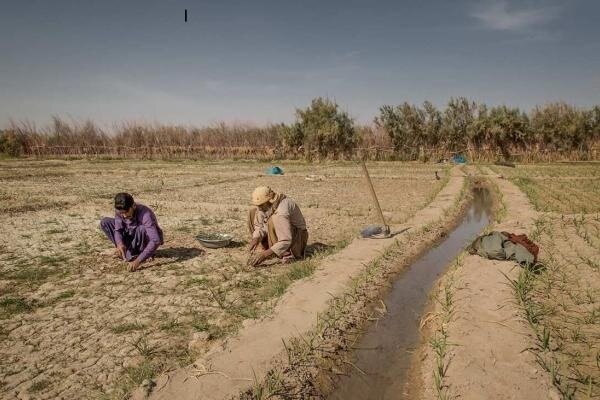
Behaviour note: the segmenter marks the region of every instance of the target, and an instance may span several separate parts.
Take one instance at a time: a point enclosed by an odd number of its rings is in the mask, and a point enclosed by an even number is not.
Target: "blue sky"
[[[491,104],[508,104],[527,108],[559,99],[582,107],[600,103],[600,2],[594,0],[385,1],[285,1],[190,1],[174,0],[150,1],[14,1],[0,0],[0,128],[12,120],[28,120],[44,126],[53,114],[79,120],[89,118],[105,125],[126,120],[201,125],[219,121],[259,123],[292,121],[296,107],[304,107],[316,96],[332,97],[359,122],[371,122],[381,105],[429,100],[442,107],[451,96],[464,96]],[[188,23],[183,22],[186,7],[188,11]]]

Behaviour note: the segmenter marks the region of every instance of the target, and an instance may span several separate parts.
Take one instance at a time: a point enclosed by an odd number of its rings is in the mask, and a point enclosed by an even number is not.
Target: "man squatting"
[[[308,239],[308,233],[304,217],[299,207],[294,200],[281,193],[276,193],[266,186],[261,186],[254,190],[251,197],[252,206],[249,211],[248,220],[248,228],[251,238],[249,249],[251,255],[247,264],[255,267],[274,256],[278,257],[285,263],[304,258]],[[99,224],[102,230],[115,247],[116,255],[128,263],[129,272],[138,270],[143,262],[153,257],[158,247],[164,243],[164,236],[153,211],[148,207],[140,203],[136,203],[131,195],[127,193],[119,193],[114,197],[115,218],[104,217]],[[254,253],[259,245],[263,250],[258,253]]]

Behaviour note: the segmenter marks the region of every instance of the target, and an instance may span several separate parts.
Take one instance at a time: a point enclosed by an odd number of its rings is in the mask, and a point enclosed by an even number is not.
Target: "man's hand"
[[[274,254],[274,252],[273,251],[269,249],[258,254],[251,256],[248,260],[248,265],[254,267],[255,267],[259,265]]]
[[[252,253],[253,253],[259,243],[259,238],[253,238],[250,243],[248,249],[249,252]]]
[[[125,260],[126,256],[126,249],[125,245],[121,244],[121,245],[116,246],[116,251],[118,255],[119,255],[121,259]]]
[[[137,259],[134,260],[128,263],[128,270],[131,272],[133,272],[139,269],[140,264],[141,264],[139,260]]]

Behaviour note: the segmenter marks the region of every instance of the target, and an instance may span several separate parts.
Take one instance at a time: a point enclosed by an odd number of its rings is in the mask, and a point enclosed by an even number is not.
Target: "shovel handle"
[[[363,169],[372,197],[377,210],[384,228],[385,234],[389,234],[390,230],[388,225],[386,224],[385,219],[383,214],[373,185],[367,168],[364,160],[361,160],[361,165]]]

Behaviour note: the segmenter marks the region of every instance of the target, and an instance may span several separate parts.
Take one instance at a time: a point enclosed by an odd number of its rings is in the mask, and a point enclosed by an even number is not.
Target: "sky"
[[[105,126],[126,121],[151,122],[200,126],[220,122],[261,124],[294,121],[296,108],[304,108],[317,96],[330,97],[360,123],[371,122],[382,105],[430,101],[442,108],[451,96],[463,96],[492,105],[507,104],[526,109],[552,101],[563,101],[583,107],[600,103],[600,1],[594,0],[385,1],[270,0],[214,1],[171,0],[153,1],[70,1],[0,0],[0,128],[12,121],[28,121],[43,127],[54,115],[79,121],[90,119]],[[184,9],[188,9],[188,22],[184,21]]]

